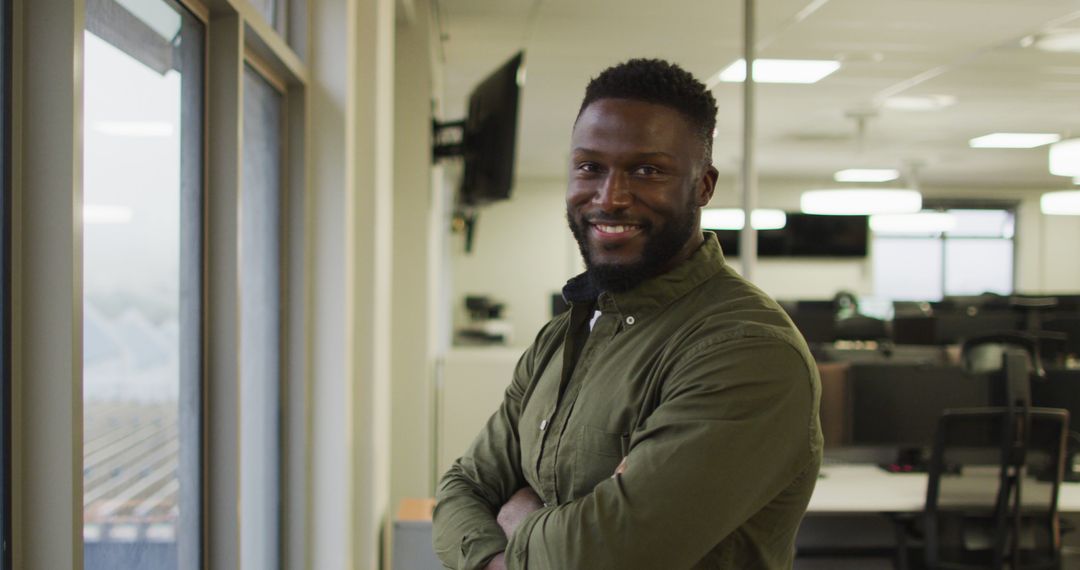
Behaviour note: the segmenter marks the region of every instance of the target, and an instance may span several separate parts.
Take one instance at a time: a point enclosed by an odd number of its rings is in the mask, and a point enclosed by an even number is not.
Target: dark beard
[[[592,284],[601,291],[620,293],[630,290],[643,282],[664,272],[671,259],[675,257],[692,236],[699,208],[695,202],[691,202],[682,216],[670,218],[658,233],[651,234],[652,225],[641,228],[648,235],[640,259],[636,262],[628,264],[597,264],[592,260],[587,239],[588,224],[583,220],[577,220],[568,209],[567,218],[570,229],[578,244],[587,269],[587,274]],[[616,219],[610,222],[617,223]]]

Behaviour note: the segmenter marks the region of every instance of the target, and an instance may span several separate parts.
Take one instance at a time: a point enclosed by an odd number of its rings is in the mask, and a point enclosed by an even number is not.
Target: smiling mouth
[[[640,229],[639,225],[623,224],[616,225],[610,224],[593,224],[594,228],[603,233],[612,234],[619,234],[626,233]]]

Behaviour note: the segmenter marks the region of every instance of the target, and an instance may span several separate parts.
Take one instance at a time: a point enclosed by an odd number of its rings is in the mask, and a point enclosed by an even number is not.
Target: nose
[[[622,209],[627,207],[632,203],[633,197],[630,191],[628,180],[625,173],[619,172],[614,170],[607,175],[602,183],[597,190],[592,201],[604,211],[612,211]]]

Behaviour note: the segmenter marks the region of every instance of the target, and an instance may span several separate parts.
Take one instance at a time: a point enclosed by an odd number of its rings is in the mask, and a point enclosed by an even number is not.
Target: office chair
[[[897,567],[908,568],[908,537],[920,534],[924,544],[923,567],[932,570],[1002,569],[1021,570],[1055,570],[1061,567],[1061,545],[1057,500],[1061,480],[1068,414],[1062,409],[1031,408],[1026,419],[1005,407],[948,410],[941,416],[929,470],[927,498],[920,531],[909,521],[897,520]],[[1024,444],[1016,447],[1017,438]]]
[[[1038,340],[1030,334],[1019,332],[995,332],[967,338],[961,345],[961,358],[964,369],[971,373],[982,373],[993,372],[1001,369],[1005,352],[1011,348],[1021,349],[1028,357],[1029,371],[1038,378],[1046,377],[1041,358]]]
[[[1016,348],[1006,348],[995,374],[1002,379],[1005,406],[946,410],[939,419],[928,474],[927,498],[923,515],[924,559],[927,568],[947,570],[974,569],[1048,570],[1060,568],[1060,526],[1057,511],[1057,499],[1063,473],[1069,416],[1065,409],[1031,408],[1030,359]],[[914,521],[897,518],[897,566],[907,568],[907,537],[914,532]]]

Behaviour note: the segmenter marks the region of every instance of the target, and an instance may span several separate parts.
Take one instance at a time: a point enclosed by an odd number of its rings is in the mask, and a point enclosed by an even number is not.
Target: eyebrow
[[[635,153],[635,158],[640,159],[661,158],[671,160],[676,160],[675,156],[669,153],[661,151],[646,151],[646,152]],[[576,147],[572,149],[571,154],[604,154],[600,151],[582,147]]]

